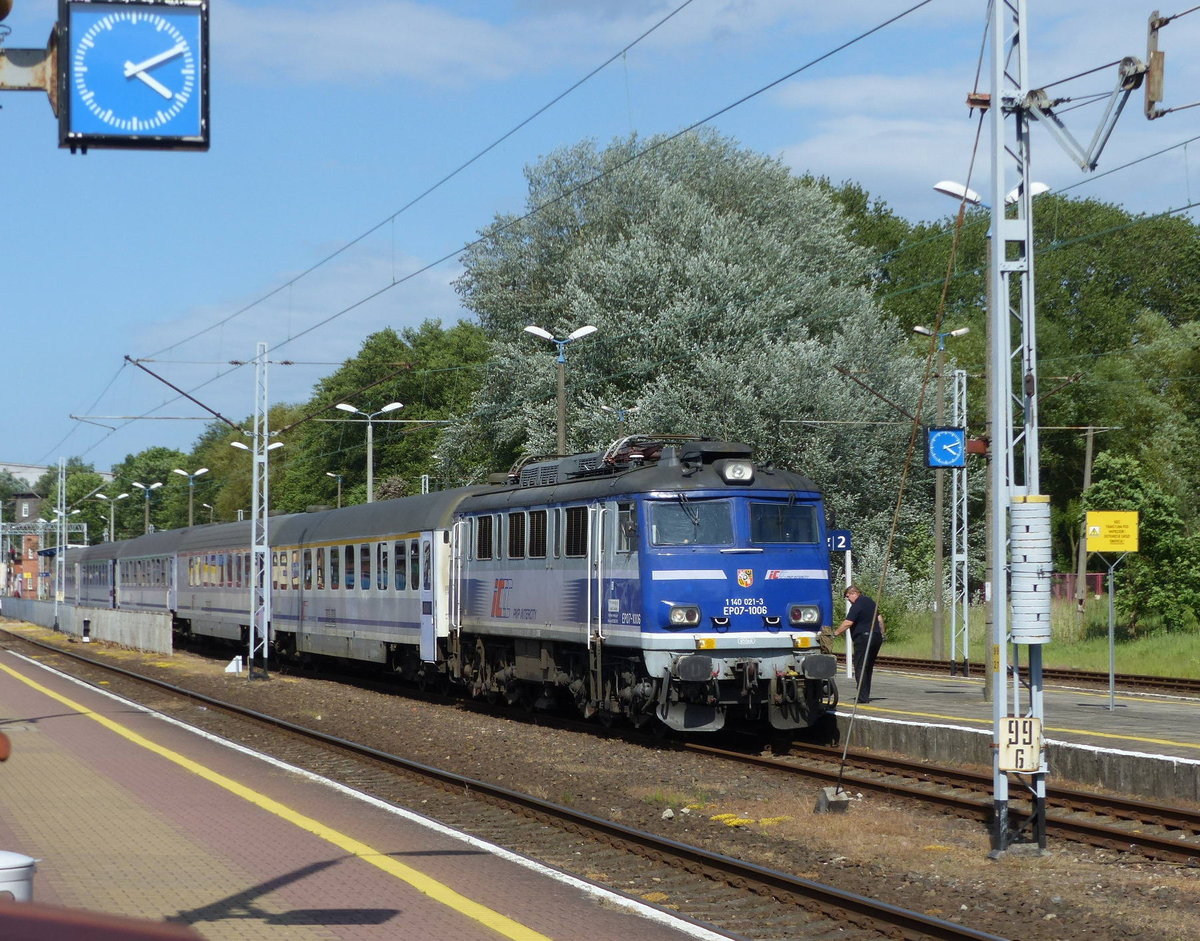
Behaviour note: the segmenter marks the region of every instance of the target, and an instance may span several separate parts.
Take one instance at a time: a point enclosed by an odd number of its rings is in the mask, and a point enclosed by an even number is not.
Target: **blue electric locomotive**
[[[831,623],[832,607],[822,499],[812,482],[791,472],[755,466],[748,447],[727,442],[657,438],[620,441],[606,452],[528,464],[512,474],[510,486],[469,496],[456,511],[454,582],[462,593],[456,611],[461,631],[474,642],[459,653],[484,689],[497,684],[552,685],[572,692],[584,714],[625,715],[639,723],[654,716],[672,728],[691,731],[719,730],[729,716],[768,722],[779,730],[808,726],[836,704],[835,658],[820,649],[819,632]]]

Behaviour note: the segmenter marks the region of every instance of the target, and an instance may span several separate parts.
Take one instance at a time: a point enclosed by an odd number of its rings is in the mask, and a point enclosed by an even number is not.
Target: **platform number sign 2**
[[[1008,716],[1001,723],[1001,739],[999,753],[999,770],[1004,772],[1023,773],[1037,773],[1041,767],[1041,722],[1038,718]]]
[[[851,530],[844,530],[835,529],[828,531],[827,536],[828,549],[832,552],[837,551],[846,552],[851,551],[852,545]]]

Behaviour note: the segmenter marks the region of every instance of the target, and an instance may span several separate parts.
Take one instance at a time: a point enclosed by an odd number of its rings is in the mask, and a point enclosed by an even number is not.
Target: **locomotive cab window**
[[[636,507],[634,503],[619,503],[617,509],[617,540],[616,545],[617,551],[626,553],[636,551],[638,538]]]
[[[652,543],[657,546],[683,546],[690,545],[727,546],[733,544],[733,529],[731,505],[728,500],[710,500],[704,501],[681,499],[669,502],[654,502],[648,504]]]
[[[779,543],[813,545],[818,543],[819,533],[816,509],[812,504],[750,502],[750,538],[752,543]]]

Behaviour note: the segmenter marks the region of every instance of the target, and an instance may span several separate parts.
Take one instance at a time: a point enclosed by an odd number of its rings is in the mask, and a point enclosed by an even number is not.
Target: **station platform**
[[[37,859],[32,906],[54,906],[181,926],[210,941],[377,941],[407,937],[457,941],[566,939],[668,941],[727,937],[638,901],[581,881],[408,812],[203,734],[7,651],[0,651],[0,729],[11,739],[12,754],[0,767],[0,849]],[[19,909],[23,902],[0,903],[0,938],[6,937],[5,910]],[[101,937],[76,933],[53,937]]]
[[[1045,688],[1043,733],[1050,781],[1096,787],[1149,799],[1183,800],[1200,803],[1200,699],[1175,695],[1116,691],[1111,703],[1108,689],[1086,689],[1050,684]],[[936,761],[977,764],[991,771],[994,719],[982,676],[939,675],[875,667],[871,702],[855,706],[854,683],[841,672],[836,680],[844,701],[837,708],[840,735],[853,748],[869,747]],[[1028,695],[1021,691],[1022,713],[1028,709]]]

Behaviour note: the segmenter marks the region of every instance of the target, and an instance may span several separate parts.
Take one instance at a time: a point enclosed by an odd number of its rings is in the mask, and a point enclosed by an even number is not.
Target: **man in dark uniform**
[[[853,663],[858,686],[858,702],[862,704],[870,701],[871,684],[874,662],[884,639],[884,620],[875,601],[861,592],[855,584],[845,589],[845,597],[849,604],[845,618],[834,632],[836,637],[850,630],[853,643]]]

